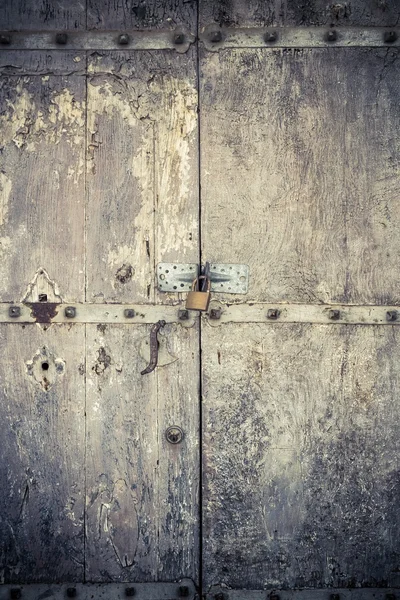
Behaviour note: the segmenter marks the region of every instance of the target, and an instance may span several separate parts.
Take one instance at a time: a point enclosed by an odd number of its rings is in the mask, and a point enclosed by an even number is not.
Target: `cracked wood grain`
[[[185,25],[194,32],[197,26],[197,0],[180,1],[174,0],[123,0],[117,3],[111,0],[88,0],[88,29],[111,29],[115,28],[128,29],[135,28],[139,29],[172,28],[178,25]]]
[[[40,0],[33,2],[26,0],[3,0],[0,4],[0,21],[2,29],[17,30],[38,30],[42,29],[57,30],[69,30],[84,29],[86,26],[86,0],[69,0],[66,2],[62,0]]]

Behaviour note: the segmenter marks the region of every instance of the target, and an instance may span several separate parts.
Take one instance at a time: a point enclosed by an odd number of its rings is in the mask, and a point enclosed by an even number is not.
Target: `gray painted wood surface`
[[[0,498],[0,583],[22,583],[82,580],[84,559],[84,516],[85,494],[84,460],[85,454],[85,387],[84,380],[85,348],[84,326],[52,325],[47,331],[36,325],[30,326],[2,324],[0,330],[2,357],[0,364],[1,391],[0,416],[2,427],[0,450],[1,493]]]
[[[397,0],[349,0],[338,2],[328,2],[324,0],[256,0],[245,1],[241,0],[223,0],[219,1],[207,0],[199,0],[199,15],[201,27],[214,22],[220,25],[235,26],[274,26],[291,25],[295,26],[332,25],[357,25],[366,27],[375,26],[386,26],[393,27],[399,24],[400,10]]]
[[[261,589],[265,587],[366,587],[399,585],[399,451],[398,422],[399,418],[398,331],[394,328],[292,324],[266,325],[229,324],[219,328],[203,327],[202,338],[203,362],[204,512],[204,578],[207,587],[216,583],[243,589]]]
[[[86,0],[52,0],[51,2],[47,0],[3,0],[0,4],[0,28],[12,30],[33,30],[38,29],[61,30],[67,30],[84,29],[86,26]]]
[[[234,50],[202,54],[201,115],[202,253],[210,261],[246,263],[250,265],[249,301],[396,304],[399,300],[397,259],[400,249],[398,194],[399,144],[395,132],[399,130],[399,55],[396,49],[352,49],[280,50]]]
[[[193,30],[197,27],[197,0],[180,1],[174,0],[123,0],[117,3],[112,0],[88,0],[88,29],[136,28],[140,29],[161,28],[173,28],[177,25],[185,25]]]

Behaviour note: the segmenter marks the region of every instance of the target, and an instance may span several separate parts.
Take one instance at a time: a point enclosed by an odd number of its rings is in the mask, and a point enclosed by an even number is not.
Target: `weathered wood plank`
[[[96,302],[167,302],[166,294],[159,295],[155,290],[155,265],[160,261],[197,262],[198,252],[197,98],[194,51],[190,50],[185,56],[178,56],[174,52],[96,53],[89,57],[88,116],[88,143],[89,157],[87,211],[87,299]]]
[[[198,330],[171,325],[163,329],[170,362],[155,372],[141,377],[140,372],[146,365],[149,327],[88,326],[87,395],[87,481],[88,488],[86,578],[90,581],[167,581],[186,576],[196,580],[198,571],[198,412]],[[184,442],[175,446],[166,443],[165,434],[166,425],[180,425],[186,434]]]
[[[199,0],[200,26],[206,26],[213,22],[223,26],[269,26],[289,25],[298,26],[331,25],[386,26],[394,27],[399,24],[400,12],[397,0],[355,0],[337,3],[320,0],[307,0],[300,2],[296,0],[249,0],[245,2],[241,0]]]
[[[24,296],[29,283],[33,281],[37,272],[44,268],[66,302],[84,300],[84,184],[85,150],[85,78],[80,76],[63,76],[47,74],[39,76],[5,76],[0,79],[1,92],[1,113],[0,117],[2,162],[0,177],[0,272],[2,283],[0,297],[2,301],[18,301]],[[76,63],[71,59],[71,68],[75,68]],[[20,68],[24,71],[24,60]],[[40,62],[39,71],[44,66]]]
[[[201,95],[202,117],[202,207],[203,255],[210,261],[246,263],[250,265],[249,299],[271,302],[302,302],[396,304],[400,300],[397,273],[397,257],[400,251],[400,212],[397,200],[399,143],[395,132],[400,130],[399,87],[400,64],[398,50],[354,49],[289,50],[235,50],[203,54]]]
[[[262,589],[266,587],[365,587],[398,585],[399,535],[398,477],[400,462],[398,429],[399,409],[396,402],[399,391],[399,331],[394,328],[281,324],[275,326],[234,324],[218,329],[203,327],[204,485],[204,574],[206,586],[220,584],[242,589]]]
[[[84,326],[53,325],[46,330],[37,326],[11,325],[1,324],[0,331],[2,358],[0,365],[1,391],[0,414],[1,421],[0,468],[2,485],[0,491],[0,583],[17,583],[83,581],[84,537],[84,423],[85,401],[84,374]]]
[[[66,2],[63,0],[36,0],[33,2],[29,0],[3,0],[0,4],[0,18],[1,28],[5,29],[14,30],[56,29],[65,30],[84,29],[86,26],[86,0],[69,0]]]
[[[69,51],[57,52],[35,51],[23,52],[16,50],[2,50],[0,53],[0,73],[4,75],[39,75],[43,76],[54,75],[73,75],[86,74],[86,67],[85,52],[71,52]]]
[[[123,0],[117,3],[112,0],[88,0],[88,29],[107,29],[118,28],[125,29],[136,28],[140,29],[157,28],[173,28],[177,25],[185,25],[195,31],[197,24],[197,0],[182,1],[178,0],[150,0],[145,1],[129,0]]]

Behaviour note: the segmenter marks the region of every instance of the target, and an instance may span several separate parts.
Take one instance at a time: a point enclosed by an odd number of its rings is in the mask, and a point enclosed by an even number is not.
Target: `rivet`
[[[76,588],[72,587],[70,587],[66,589],[67,597],[72,598],[76,597],[77,593],[77,592]]]
[[[280,310],[275,308],[273,309],[268,309],[267,314],[267,318],[271,320],[275,320],[279,318],[280,314]]]
[[[397,320],[398,316],[398,311],[394,310],[391,310],[386,312],[386,319],[388,322],[395,321]]]
[[[393,593],[387,593],[385,597],[385,600],[396,600],[396,595]]]
[[[11,600],[18,600],[21,598],[22,594],[22,593],[21,589],[17,588],[11,588],[10,592],[10,596]]]
[[[340,600],[340,594],[336,593],[330,595],[330,600]]]
[[[188,320],[189,318],[189,311],[186,309],[179,309],[178,312],[178,319],[181,320]]]
[[[177,33],[174,35],[173,42],[173,43],[177,45],[181,45],[185,43],[185,35],[182,33]]]
[[[176,426],[170,426],[166,431],[166,438],[169,443],[174,444],[178,444],[182,441],[184,436],[183,431],[180,427]]]
[[[130,41],[130,36],[127,34],[120,34],[118,38],[118,44],[123,45],[128,45]]]
[[[219,308],[212,308],[210,311],[209,315],[210,319],[217,320],[221,318],[221,309]]]
[[[187,586],[180,586],[178,590],[178,593],[179,597],[188,597],[189,595],[189,587]]]
[[[331,42],[337,41],[338,35],[336,30],[329,30],[326,35],[325,37],[326,41]]]
[[[38,298],[39,300],[39,302],[47,302],[48,297],[47,294],[39,294]]]
[[[13,318],[15,318],[20,317],[21,313],[21,308],[18,306],[10,306],[9,309],[9,316]]]
[[[398,36],[396,31],[386,31],[384,34],[384,42],[387,43],[393,43],[397,40]]]
[[[279,595],[275,593],[271,593],[269,597],[269,600],[280,600],[280,596]]]
[[[265,34],[264,38],[265,42],[270,43],[276,42],[278,38],[278,35],[276,31],[267,31]]]
[[[64,313],[67,318],[75,318],[76,314],[76,310],[75,307],[69,306],[68,305],[65,309]]]
[[[10,45],[11,43],[11,36],[2,34],[1,36],[0,34],[0,44],[5,45]]]
[[[131,597],[135,595],[135,588],[133,587],[129,587],[125,588],[125,594],[127,597]]]
[[[328,315],[330,320],[339,320],[341,316],[340,310],[335,309],[330,309]]]
[[[62,45],[68,44],[67,43],[68,39],[68,35],[65,33],[57,33],[56,36],[55,40],[57,44]]]
[[[215,600],[226,600],[228,599],[228,595],[221,592],[219,592],[215,594],[214,597]]]
[[[213,43],[218,43],[222,41],[222,32],[219,30],[215,30],[211,32],[209,36],[209,40]]]
[[[135,311],[132,309],[124,309],[124,317],[127,318],[134,318],[135,316]]]

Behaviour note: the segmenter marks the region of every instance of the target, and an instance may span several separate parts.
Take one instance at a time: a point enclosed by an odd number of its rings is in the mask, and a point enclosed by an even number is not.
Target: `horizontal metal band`
[[[173,49],[180,53],[186,52],[196,37],[184,27],[180,27],[173,30],[162,30],[140,31],[136,30],[118,31],[92,31],[54,32],[42,31],[34,32],[24,31],[18,32],[0,31],[0,49],[35,50],[144,50],[156,50]]]
[[[211,590],[205,597],[208,600],[393,600],[400,599],[400,590],[388,588],[358,588],[346,589],[340,588],[318,589],[278,590],[230,590],[215,586]]]
[[[179,322],[184,326],[190,327],[194,324],[197,313],[185,310],[183,306],[159,305],[150,305],[101,304],[79,303],[64,304],[48,303],[16,304],[0,303],[0,323],[88,323],[141,324],[153,324],[161,319],[169,323]]]
[[[374,306],[303,304],[270,304],[262,303],[225,305],[215,300],[211,301],[209,313],[210,317],[210,324],[215,326],[226,323],[304,323],[329,324],[391,325],[400,325],[400,306]]]
[[[220,28],[214,24],[206,27],[200,37],[206,48],[211,51],[217,51],[227,48],[263,48],[267,47],[290,48],[304,48],[345,47],[375,47],[400,46],[400,30],[377,27],[366,28],[348,27],[339,27],[335,28],[319,27],[245,28]]]
[[[137,600],[174,600],[179,598],[193,600],[196,593],[194,583],[187,578],[177,583],[121,583],[77,584],[45,584],[15,585],[0,585],[0,600],[36,600],[40,598],[46,598],[46,600],[65,600],[72,597],[78,600],[125,600],[133,596]]]

